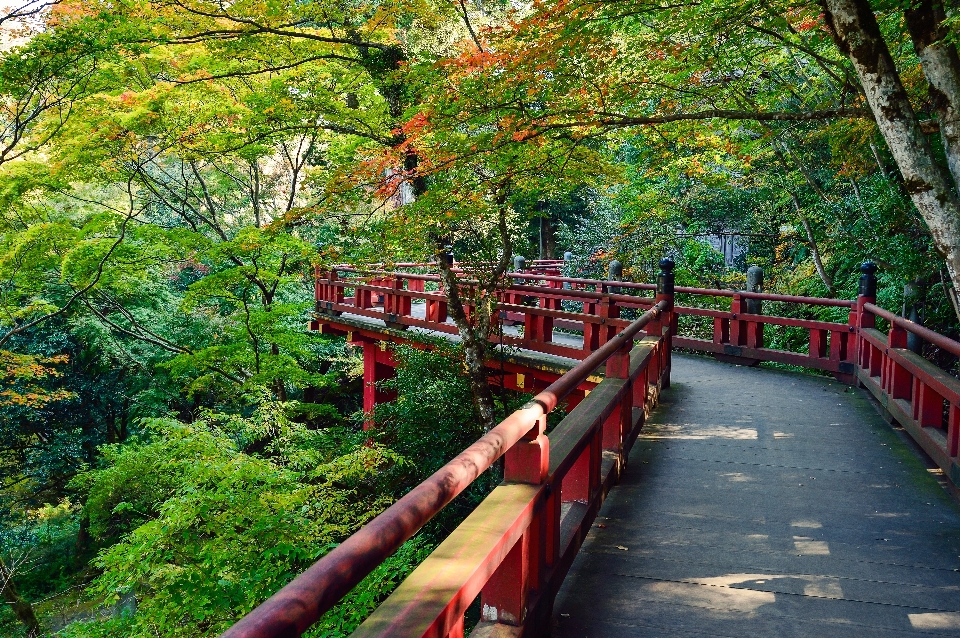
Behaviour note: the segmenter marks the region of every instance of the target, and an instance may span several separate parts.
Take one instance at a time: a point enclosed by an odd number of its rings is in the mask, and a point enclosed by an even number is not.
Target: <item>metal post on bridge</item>
[[[875,304],[877,291],[877,265],[870,261],[866,261],[860,266],[861,274],[858,287],[857,312],[859,318],[858,323],[859,327],[864,328],[871,328],[875,327],[875,318],[873,314],[865,311],[864,306],[866,303]]]
[[[574,257],[573,253],[569,251],[565,251],[563,256],[564,264],[564,272]],[[563,282],[563,288],[568,290],[572,288],[570,282]]]
[[[516,272],[521,273],[526,271],[526,260],[524,256],[520,255],[515,255],[513,262],[513,271]],[[508,299],[508,303],[520,305],[524,305],[526,297],[523,294],[515,293]],[[526,283],[523,279],[512,279],[513,284],[518,284],[522,285]]]
[[[915,280],[904,283],[903,296],[903,309],[902,316],[907,319],[919,325],[923,325],[920,311],[924,302],[924,282],[921,280]],[[913,352],[918,354],[922,354],[923,340],[917,335],[913,333],[907,333],[907,348]]]
[[[760,322],[746,322],[746,345],[751,348],[764,348],[764,338],[763,334],[764,324]],[[764,273],[761,267],[754,265],[747,268],[746,279],[746,293],[762,293]],[[747,314],[756,315],[763,315],[762,300],[746,296],[745,302]]]
[[[664,341],[664,349],[662,363],[664,372],[662,376],[662,390],[670,387],[670,379],[672,344],[672,340],[677,328],[677,317],[674,311],[674,297],[675,277],[674,273],[675,263],[671,258],[665,257],[659,261],[660,272],[657,278],[657,285],[655,303],[666,302],[666,307],[659,323],[662,330],[668,330],[668,336]]]
[[[763,285],[764,273],[761,267],[754,265],[748,268],[746,274],[746,292],[759,293],[763,293]],[[762,299],[747,298],[746,303],[747,313],[758,315],[762,315]]]
[[[614,260],[609,263],[608,270],[608,281],[622,281],[623,277],[623,269],[622,264],[619,260]],[[621,287],[617,286],[610,286],[608,290],[609,294],[621,294]]]
[[[856,361],[860,369],[871,370],[870,353],[870,348],[864,347],[862,335],[858,334],[863,330],[875,328],[876,324],[875,316],[864,308],[865,304],[875,304],[877,289],[877,265],[870,261],[864,261],[860,268],[862,274],[859,280],[856,310],[856,322],[858,331],[857,340],[857,352]]]

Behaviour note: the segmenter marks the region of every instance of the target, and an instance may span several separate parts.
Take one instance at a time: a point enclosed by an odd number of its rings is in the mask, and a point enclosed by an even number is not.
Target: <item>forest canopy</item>
[[[629,280],[652,282],[660,257],[675,259],[679,284],[740,290],[749,264],[763,267],[769,292],[852,299],[861,261],[879,264],[880,304],[956,338],[960,308],[960,62],[956,13],[937,0],[782,2],[723,0],[671,3],[640,0],[402,1],[27,0],[6,5],[0,18],[0,587],[0,634],[15,636],[210,636],[218,634],[493,425],[519,399],[491,391],[484,370],[496,298],[517,255],[550,259],[571,251],[567,275],[600,276],[615,258]],[[430,263],[448,292],[459,289],[446,253],[475,264],[476,287],[448,301],[462,344],[397,351],[396,401],[363,415],[360,354],[345,341],[306,329],[314,308],[314,275],[336,264]],[[317,635],[346,635],[497,481],[492,476],[371,576],[321,622]],[[371,437],[361,430],[363,422],[383,426]]]

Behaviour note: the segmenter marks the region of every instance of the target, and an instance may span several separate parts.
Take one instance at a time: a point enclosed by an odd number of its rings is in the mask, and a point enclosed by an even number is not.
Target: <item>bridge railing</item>
[[[679,287],[675,290],[695,303],[675,307],[673,331],[676,337],[674,345],[748,363],[770,361],[824,370],[852,380],[855,371],[857,310],[855,301],[710,289]],[[528,271],[507,273],[508,286],[501,294],[498,317],[506,325],[523,325],[522,335],[496,335],[490,338],[508,345],[580,360],[608,340],[610,336],[630,323],[623,311],[640,312],[652,306],[653,298],[642,294],[655,290],[655,284],[569,277]],[[317,276],[317,311],[337,314],[343,312],[384,320],[389,327],[404,329],[414,326],[450,334],[458,333],[447,313],[447,302],[438,276],[397,270],[383,271],[341,266]],[[750,312],[750,307],[758,308],[763,301],[850,309],[847,323],[773,316]],[[795,328],[808,331],[806,352],[769,347],[765,326]],[[703,317],[712,319],[713,327],[711,338],[682,333],[677,322],[680,317]],[[584,335],[580,347],[559,342],[553,337],[555,329]],[[730,298],[730,310],[707,307],[717,298]],[[418,310],[413,301],[423,302],[423,308]]]
[[[480,595],[483,621],[516,626],[547,623],[553,599],[608,490],[616,480],[648,412],[669,380],[672,313],[672,274],[667,270],[661,277],[657,298],[639,319],[630,322],[566,374],[352,536],[222,635],[231,638],[298,636],[503,455],[505,479],[357,630],[357,636],[463,636],[465,610]],[[546,415],[600,366],[605,366],[605,379],[546,436]]]
[[[861,384],[869,390],[888,412],[890,416],[901,424],[956,486],[960,486],[960,398],[960,380],[946,373],[929,361],[907,348],[907,334],[911,333],[960,358],[960,343],[876,306],[875,294],[861,295],[859,304],[862,310],[859,327],[860,345],[857,375]],[[888,321],[889,328],[886,334],[876,329],[876,316]]]
[[[481,596],[483,621],[515,626],[547,624],[551,602],[609,487],[614,483],[648,411],[669,381],[671,344],[744,360],[776,361],[825,370],[859,380],[897,418],[955,483],[959,485],[960,382],[905,348],[908,331],[960,357],[960,344],[877,307],[875,267],[865,264],[858,300],[852,301],[691,288],[675,288],[689,299],[730,298],[730,310],[674,305],[671,262],[656,285],[564,277],[545,272],[515,272],[500,301],[500,319],[524,321],[524,333],[515,344],[549,352],[553,330],[567,325],[584,333],[583,348],[564,347],[558,352],[575,354],[582,362],[228,631],[225,636],[298,636],[502,455],[506,479],[356,632],[361,636],[463,636],[463,613],[477,595]],[[399,328],[417,325],[443,332],[456,332],[446,317],[446,299],[437,276],[413,272],[360,271],[343,266],[317,277],[318,310],[330,314],[345,312],[383,319]],[[765,301],[847,309],[848,323],[820,321],[763,315],[757,303]],[[602,363],[606,366],[605,379],[547,436],[545,416]],[[764,326],[797,328],[809,334],[807,353],[766,348]],[[710,318],[713,324],[712,340],[676,334],[679,315]],[[622,308],[644,313],[636,322],[619,317]],[[413,315],[413,300],[424,300],[423,317]],[[876,316],[890,323],[887,335],[876,329]],[[656,289],[656,297],[626,294]],[[576,303],[583,311],[568,310]]]
[[[677,287],[675,292],[698,297],[730,299],[730,311],[680,305],[675,308],[677,316],[711,317],[713,322],[712,339],[705,339],[687,335],[679,331],[674,346],[715,354],[721,357],[734,357],[746,363],[769,361],[823,370],[847,376],[850,381],[855,372],[856,348],[857,305],[855,301],[749,292]],[[763,301],[795,304],[808,307],[833,307],[850,309],[847,323],[774,316],[753,312]],[[798,328],[808,333],[806,353],[769,347],[765,326]]]
[[[619,316],[622,309],[646,310],[654,304],[653,298],[611,293],[611,289],[630,288],[653,290],[654,285],[586,280],[525,272],[506,274],[515,283],[501,293],[498,305],[498,320],[523,325],[522,335],[492,335],[491,340],[535,351],[578,359],[583,359],[632,322]],[[383,320],[388,327],[399,329],[417,327],[455,335],[459,331],[448,316],[447,299],[438,276],[429,274],[363,269],[341,266],[316,275],[316,307],[318,312],[336,315],[345,313]],[[578,332],[585,336],[581,347],[554,341],[554,328]],[[471,283],[467,277],[460,284],[467,288]],[[579,310],[563,309],[571,304],[578,306]]]

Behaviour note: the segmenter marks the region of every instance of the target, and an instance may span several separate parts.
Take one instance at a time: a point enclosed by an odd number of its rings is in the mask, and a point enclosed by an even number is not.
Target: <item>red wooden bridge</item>
[[[529,269],[508,274],[511,284],[502,294],[490,381],[533,394],[530,401],[226,632],[229,637],[298,636],[502,456],[505,479],[357,630],[357,636],[464,636],[464,612],[479,595],[482,612],[473,636],[764,635],[960,635],[960,511],[946,493],[959,486],[960,382],[906,347],[908,332],[960,357],[960,344],[877,307],[875,266],[865,263],[856,301],[674,287],[671,260],[663,260],[657,284],[563,277],[558,262],[534,262]],[[415,332],[456,337],[438,277],[413,264],[385,271],[339,268],[317,275],[315,329],[341,335],[364,349],[365,409],[387,399],[375,384],[393,373],[390,343],[410,341]],[[749,367],[765,360],[833,373],[831,378]],[[763,305],[794,304],[813,320],[763,314]],[[558,407],[567,413],[547,435],[546,415]],[[803,334],[801,351],[785,349]],[[708,353],[721,362],[676,352]]]

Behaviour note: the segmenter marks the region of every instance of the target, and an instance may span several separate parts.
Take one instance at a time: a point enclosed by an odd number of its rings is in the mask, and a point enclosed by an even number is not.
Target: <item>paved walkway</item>
[[[623,482],[611,492],[556,601],[553,636],[560,638],[639,636],[747,636],[888,637],[913,635],[960,636],[960,509],[949,499],[903,434],[885,423],[864,393],[821,377],[731,366],[703,358],[674,355],[673,384],[635,446]]]

